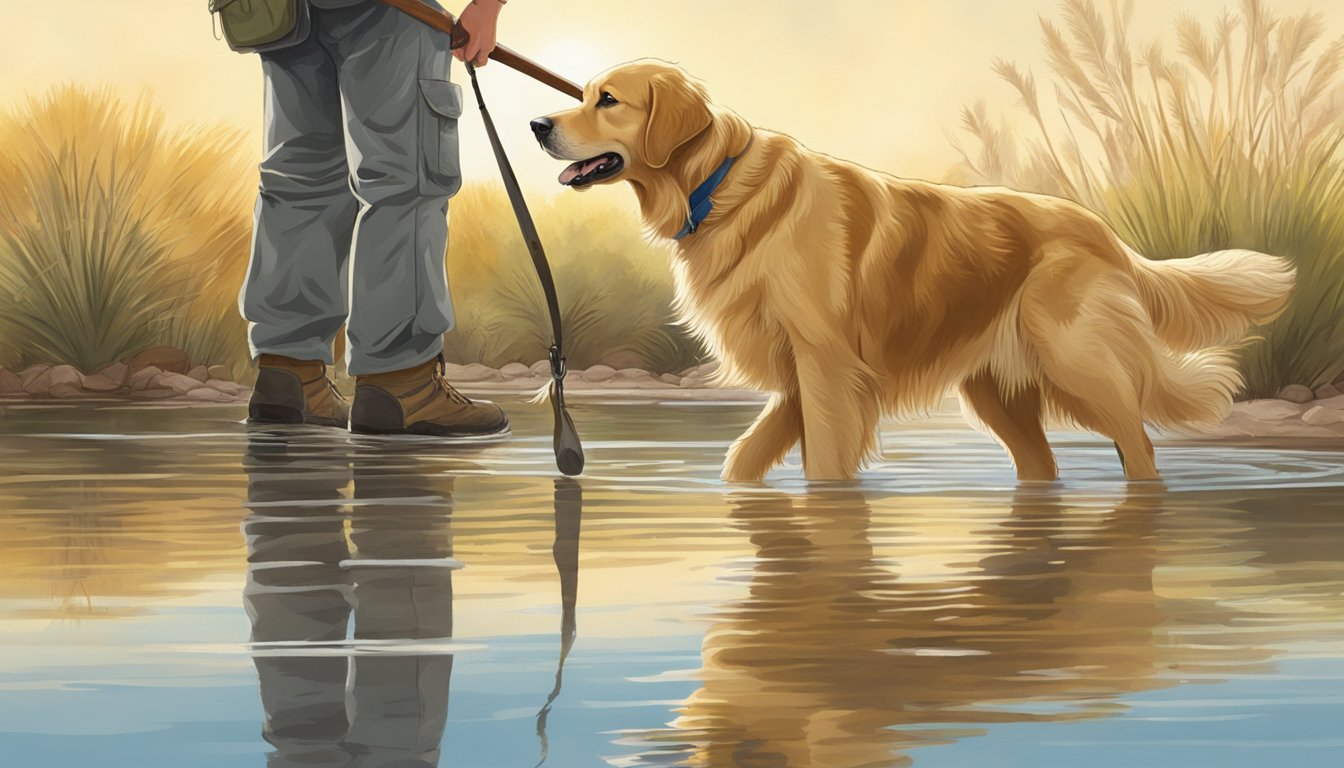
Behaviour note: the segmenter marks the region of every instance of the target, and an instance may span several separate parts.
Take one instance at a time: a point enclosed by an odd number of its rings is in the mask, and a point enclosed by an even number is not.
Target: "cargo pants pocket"
[[[420,79],[419,84],[422,100],[420,111],[420,191],[427,195],[452,197],[460,188],[462,184],[459,148],[459,121],[462,111],[462,88],[448,80]]]

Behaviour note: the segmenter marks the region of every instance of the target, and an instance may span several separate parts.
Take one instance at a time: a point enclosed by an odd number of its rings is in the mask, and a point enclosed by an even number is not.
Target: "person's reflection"
[[[244,464],[248,477],[248,513],[243,526],[248,548],[248,577],[243,598],[251,621],[255,659],[265,716],[263,735],[274,748],[267,761],[271,767],[429,768],[438,765],[447,718],[453,657],[443,645],[453,635],[453,570],[460,565],[452,556],[453,475],[428,471],[417,459],[424,445],[379,441],[364,447],[287,438],[283,432],[251,431]],[[564,662],[575,638],[581,490],[573,480],[556,481],[554,557],[559,576],[561,601],[560,656],[554,687],[536,719],[543,763],[547,757],[546,718],[561,689]]]
[[[686,762],[697,765],[908,765],[911,748],[947,743],[979,732],[975,724],[1104,716],[1113,710],[1110,698],[1167,684],[1155,676],[1178,653],[1154,641],[1165,618],[1153,591],[1152,574],[1158,558],[1155,528],[1161,497],[1134,495],[1097,518],[1063,504],[1056,493],[1031,490],[1015,495],[1009,515],[990,530],[974,532],[961,542],[966,558],[946,556],[957,541],[943,537],[918,500],[895,500],[883,523],[899,526],[884,559],[875,555],[868,502],[859,491],[837,490],[794,497],[778,493],[743,494],[732,501],[732,517],[757,549],[748,597],[722,610],[703,641],[702,687],[685,702],[673,731],[651,735],[657,742],[674,741],[693,751]]]
[[[447,715],[453,657],[431,642],[452,637],[452,497],[454,478],[418,469],[408,448],[388,443],[362,450],[343,443],[289,443],[280,434],[252,433],[247,458],[249,514],[244,524],[249,564],[244,599],[250,619],[265,720],[264,736],[274,747],[268,764],[277,768],[292,766],[437,766]],[[343,644],[351,617],[353,642]],[[353,495],[344,497],[353,475]]]

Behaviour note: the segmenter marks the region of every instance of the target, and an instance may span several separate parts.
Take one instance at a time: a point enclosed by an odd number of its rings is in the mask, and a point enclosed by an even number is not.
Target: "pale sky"
[[[1013,107],[1014,94],[989,71],[994,57],[1010,58],[1044,76],[1038,16],[1059,17],[1055,0],[712,0],[511,0],[501,17],[501,42],[581,83],[611,65],[647,55],[678,62],[707,84],[713,97],[757,125],[792,134],[812,148],[902,176],[940,179],[958,159],[945,134],[958,124],[960,108],[983,97],[994,111]],[[149,92],[174,122],[223,122],[251,132],[260,151],[261,79],[257,57],[234,54],[213,37],[205,0],[63,0],[59,2],[0,0],[0,108],[9,108],[19,97],[64,81],[111,85],[130,95]],[[570,106],[571,100],[495,63],[482,72],[485,93],[519,175],[529,187],[559,192],[554,180],[563,165],[542,155],[526,126],[532,117]],[[1172,22],[1185,11],[1207,22],[1236,0],[1135,0],[1133,41],[1166,40],[1173,55]],[[472,101],[462,119],[463,160],[467,181],[495,178],[494,163]],[[1269,6],[1288,13],[1313,8],[1325,15],[1331,37],[1344,34],[1344,3],[1337,0],[1269,0]],[[456,13],[466,0],[445,0],[444,6]],[[465,72],[455,66],[452,79],[464,84]]]

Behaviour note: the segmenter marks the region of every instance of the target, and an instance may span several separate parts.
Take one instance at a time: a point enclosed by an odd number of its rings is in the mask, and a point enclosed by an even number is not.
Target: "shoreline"
[[[79,404],[97,405],[138,403],[177,406],[246,403],[252,387],[229,380],[227,371],[220,366],[189,366],[183,356],[173,360],[164,350],[150,350],[134,359],[113,364],[88,375],[68,365],[31,367],[17,373],[0,368],[0,408]],[[1226,421],[1199,432],[1161,431],[1162,439],[1200,442],[1245,439],[1285,439],[1344,444],[1344,394],[1305,402],[1285,399],[1268,399],[1237,402]],[[570,371],[566,379],[566,395],[581,401],[594,397],[633,401],[728,402],[763,403],[769,395],[756,391],[715,386],[712,381],[719,365],[713,361],[675,374],[658,375],[639,368],[614,369],[604,364]],[[447,379],[466,393],[487,397],[493,395],[532,396],[549,382],[549,364],[543,361],[527,366],[515,362],[498,369],[477,364],[445,366]],[[956,396],[949,396],[936,411],[953,415],[960,410]],[[346,395],[353,384],[346,376],[337,380]]]

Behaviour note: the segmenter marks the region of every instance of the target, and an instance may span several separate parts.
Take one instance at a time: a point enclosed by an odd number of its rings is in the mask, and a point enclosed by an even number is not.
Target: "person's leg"
[[[332,13],[342,21],[329,26],[323,39],[337,62],[345,115],[353,188],[360,202],[351,263],[348,370],[358,377],[350,424],[355,432],[389,434],[411,433],[444,437],[494,437],[508,433],[508,417],[494,404],[464,397],[444,381],[435,359],[441,357],[443,334],[452,328],[453,314],[445,270],[448,200],[462,184],[458,159],[457,122],[462,110],[462,88],[448,81],[451,58],[449,38],[386,6],[375,4]]]
[[[448,648],[433,648],[453,638],[453,571],[462,566],[454,559],[451,523],[455,477],[414,471],[417,448],[381,445],[353,452],[353,493],[359,503],[351,507],[349,537],[355,551],[343,565],[354,584],[353,639],[409,646],[391,653],[357,656],[352,660],[347,692],[350,715],[347,746],[356,757],[350,768],[394,766],[401,768],[433,768],[440,765],[442,740],[447,722],[453,657]]]
[[[305,361],[332,362],[331,342],[346,317],[346,292],[344,274],[358,205],[350,187],[336,64],[313,35],[301,45],[261,56],[265,81],[266,121],[252,251],[247,276],[239,298],[242,314],[249,322],[249,340],[254,358],[267,353]],[[315,25],[321,25],[327,12],[315,11]]]
[[[332,13],[347,15],[342,23],[330,26],[329,44],[337,62],[350,159],[352,186],[360,204],[354,236],[351,272],[348,367],[351,374],[366,375],[405,370],[434,359],[442,350],[442,335],[454,325],[445,269],[448,199],[460,187],[456,125],[462,102],[460,87],[448,81],[451,58],[448,38],[390,7],[377,5]]]

